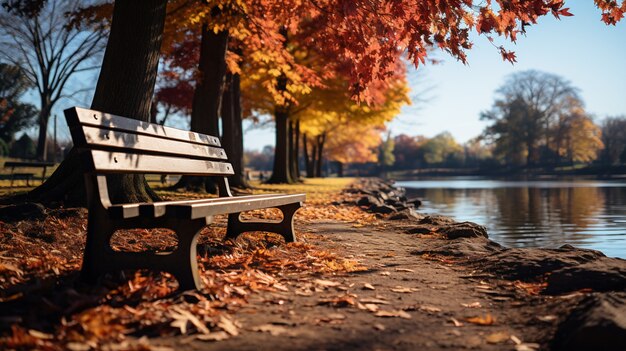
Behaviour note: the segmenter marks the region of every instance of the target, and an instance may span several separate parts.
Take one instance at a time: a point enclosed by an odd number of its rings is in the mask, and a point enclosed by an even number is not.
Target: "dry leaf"
[[[252,328],[251,330],[259,332],[266,332],[273,336],[277,336],[285,333],[288,331],[285,327],[277,325],[271,324],[264,324]]]
[[[428,305],[420,305],[418,308],[419,310],[430,313],[434,313],[441,312],[441,310],[440,308]]]
[[[232,336],[236,336],[240,333],[237,327],[233,321],[226,317],[222,316],[221,315],[220,320],[217,324],[217,326]]]
[[[380,275],[385,276],[390,276],[391,274],[391,273],[387,271],[382,271],[384,272],[380,272]]]
[[[402,310],[386,311],[382,310],[375,313],[376,318],[377,317],[381,317],[385,318],[390,317],[398,317],[406,319],[412,319],[411,315],[406,312]]]
[[[219,332],[215,332],[208,334],[200,334],[196,335],[196,339],[204,341],[222,341],[227,339],[230,337],[229,334],[224,331],[217,331]]]
[[[540,347],[540,345],[539,344],[531,343],[522,343],[524,344],[515,345],[515,350],[518,351],[535,351],[539,349]]]
[[[482,306],[480,302],[474,302],[472,303],[466,304],[462,303],[461,305],[464,307],[469,308],[481,308]]]
[[[450,320],[454,325],[456,327],[462,327],[463,325],[463,323],[462,323],[456,319],[454,318],[450,318]]]
[[[511,335],[510,338],[516,345],[522,344],[522,342],[519,338],[514,335]]]
[[[409,293],[414,292],[419,290],[420,289],[406,287],[398,286],[395,287],[390,289],[392,292],[401,293]]]
[[[27,332],[32,336],[39,339],[49,340],[54,338],[54,336],[53,335],[44,333],[36,330],[31,329]]]
[[[540,321],[548,323],[555,321],[557,318],[557,316],[553,315],[546,315],[544,316],[537,316],[536,318]]]
[[[385,326],[379,323],[377,323],[373,325],[374,329],[381,331],[384,331],[386,329]]]
[[[468,322],[474,324],[486,326],[488,325],[492,325],[495,323],[495,319],[491,314],[487,314],[484,316],[479,316],[468,318],[465,320]]]
[[[510,339],[510,335],[506,332],[497,332],[495,333],[490,334],[485,338],[487,342],[487,343],[494,344],[502,343],[507,341]]]
[[[372,285],[368,283],[364,283],[363,288],[364,289],[371,290],[375,290],[375,287]]]
[[[360,298],[360,302],[366,304],[381,304],[386,305],[391,304],[387,301],[379,298],[362,298],[361,300]]]
[[[327,287],[335,287],[340,285],[341,283],[328,280],[316,279],[314,281],[315,284],[326,288]]]
[[[379,306],[375,304],[364,304],[365,309],[366,309],[371,312],[377,312],[379,310]]]

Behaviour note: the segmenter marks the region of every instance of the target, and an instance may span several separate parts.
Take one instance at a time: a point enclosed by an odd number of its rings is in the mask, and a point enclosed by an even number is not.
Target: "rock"
[[[434,254],[459,257],[466,257],[472,259],[493,255],[507,249],[502,246],[492,241],[487,238],[480,237],[476,238],[461,238],[457,240],[449,241],[433,241],[425,244],[432,244],[431,248],[424,250],[416,250],[410,253],[415,255],[430,254]]]
[[[428,226],[419,225],[417,226],[407,230],[406,231],[407,234],[426,234],[430,233],[437,229],[437,228],[430,227]]]
[[[622,351],[626,349],[626,293],[611,293],[600,295],[593,295],[584,299],[558,327],[551,349],[557,351],[565,350],[570,351],[596,350],[611,351]]]
[[[461,222],[459,223],[455,223],[441,227],[439,231],[440,233],[445,234],[448,239],[468,238],[475,237],[483,237],[487,238],[488,236],[487,232],[485,227],[471,222]]]
[[[390,196],[386,193],[382,191],[381,190],[378,194],[377,193],[378,197],[382,199],[384,201],[386,201],[390,199]]]
[[[548,285],[544,292],[548,294],[561,294],[575,291],[587,288],[600,292],[609,291],[626,291],[626,260],[605,257],[601,257],[597,260],[578,265],[567,267],[551,272],[547,279]]]
[[[482,270],[494,273],[505,279],[531,281],[543,278],[545,274],[567,267],[572,267],[597,260],[605,256],[599,251],[575,248],[569,245],[565,245],[557,249],[531,248],[515,248],[507,249],[495,255],[480,258],[479,263]]]
[[[416,198],[409,198],[411,199],[406,199],[405,202],[409,204],[413,204],[416,208],[418,208],[422,205],[422,201],[420,199]]]
[[[388,205],[372,205],[371,207],[370,205],[369,211],[380,214],[387,214],[391,213],[396,212],[396,209],[395,208]]]
[[[437,215],[429,215],[420,220],[420,224],[444,225],[447,224],[455,223],[454,219],[448,217]]]
[[[393,220],[418,220],[422,218],[419,214],[415,213],[412,209],[403,209],[397,213],[392,215],[386,219]]]
[[[383,203],[379,199],[375,197],[370,195],[365,195],[367,196],[362,197],[357,201],[357,205],[360,206],[373,206],[371,205],[377,206],[381,206]]]
[[[36,220],[45,218],[47,214],[46,208],[42,204],[29,202],[24,203],[0,207],[0,220],[8,222],[25,220],[28,219]]]

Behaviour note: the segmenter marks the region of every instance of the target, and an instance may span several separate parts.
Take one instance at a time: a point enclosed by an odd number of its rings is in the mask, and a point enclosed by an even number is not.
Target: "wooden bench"
[[[181,290],[200,289],[201,283],[198,273],[196,254],[197,237],[200,230],[212,222],[212,216],[219,214],[228,214],[228,223],[226,239],[233,239],[243,232],[264,231],[280,234],[288,242],[296,241],[293,225],[293,217],[305,199],[305,194],[269,194],[234,197],[231,193],[226,176],[233,174],[233,169],[227,158],[218,138],[211,136],[158,125],[77,107],[64,110],[74,143],[87,164],[85,176],[88,204],[88,220],[87,239],[81,274],[81,280],[93,283],[104,273],[128,269],[149,269],[170,272],[175,276]],[[141,203],[112,204],[109,198],[106,175],[111,174],[176,174],[200,176],[214,176],[219,186],[219,198]],[[133,228],[169,228],[177,234],[178,246],[173,252],[163,253],[113,251],[110,245],[110,239],[116,230]],[[264,208],[279,208],[283,214],[283,221],[243,221],[240,217],[241,212]]]
[[[52,162],[25,161],[8,161],[4,163],[4,168],[11,168],[10,178],[11,182],[9,187],[13,187],[14,180],[18,179],[22,180],[26,180],[26,185],[30,186],[29,181],[34,177],[34,173],[15,173],[15,168],[42,168],[42,174],[41,179],[42,183],[44,182],[47,168],[56,165]]]

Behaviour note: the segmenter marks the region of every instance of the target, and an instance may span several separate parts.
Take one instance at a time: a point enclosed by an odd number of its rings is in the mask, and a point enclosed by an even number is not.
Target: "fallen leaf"
[[[217,324],[217,326],[232,336],[236,336],[240,333],[237,327],[233,321],[229,318],[222,316],[221,315],[220,320]]]
[[[479,316],[467,318],[466,321],[473,324],[481,325],[485,326],[489,325],[493,325],[495,322],[495,318],[490,315],[492,314],[487,314],[484,316]]]
[[[548,323],[555,321],[557,318],[557,316],[553,315],[546,315],[544,316],[537,316],[537,319],[540,321]]]
[[[441,312],[441,310],[440,308],[428,305],[422,305],[418,306],[418,308],[419,310],[430,313],[434,313]]]
[[[324,287],[332,287],[339,286],[341,283],[328,280],[316,279],[315,278],[314,283],[317,285]]]
[[[511,335],[510,338],[516,345],[522,344],[522,342],[519,338],[514,335]]]
[[[456,328],[457,327],[462,327],[463,325],[463,323],[454,318],[450,318],[450,320]]]
[[[409,293],[414,292],[419,290],[415,288],[404,287],[400,286],[396,286],[396,287],[389,289],[393,292],[400,293]]]
[[[398,317],[406,319],[412,319],[411,315],[406,312],[402,310],[386,311],[382,310],[375,313],[375,316],[378,317],[388,318],[389,317]]]
[[[540,347],[540,345],[539,344],[531,343],[525,343],[517,345],[516,344],[515,349],[517,351],[535,351],[539,349]]]
[[[379,310],[379,306],[375,304],[364,304],[365,309],[366,309],[371,312],[377,312]]]
[[[273,336],[277,336],[285,333],[289,330],[288,329],[282,326],[280,326],[272,324],[264,324],[251,328],[252,331],[262,332],[266,332]]]
[[[380,272],[380,275],[385,276],[390,276],[391,274],[391,273],[387,271],[382,271],[384,272]]]
[[[376,298],[364,298],[360,299],[360,302],[366,304],[377,304],[387,305],[391,304],[387,301],[382,299]]]
[[[49,340],[54,338],[54,336],[53,335],[44,333],[36,330],[31,329],[27,332],[32,336],[39,339]]]
[[[489,343],[492,344],[497,344],[502,343],[509,340],[510,339],[510,335],[508,333],[504,332],[498,332],[490,334],[484,339]]]
[[[469,308],[481,308],[482,306],[480,302],[474,302],[472,303],[466,304],[462,303],[461,305],[464,307]]]
[[[371,290],[375,290],[375,287],[372,285],[368,283],[364,283],[363,289]]]
[[[224,331],[217,331],[219,332],[215,332],[208,334],[200,334],[196,335],[196,339],[204,341],[222,341],[227,339],[230,337],[229,334]]]
[[[329,305],[335,307],[346,307],[355,305],[356,303],[355,299],[352,296],[348,295],[342,295],[344,296],[340,296],[330,299],[323,299],[319,301],[318,302],[319,305]]]
[[[386,329],[385,326],[379,323],[377,323],[373,325],[374,329],[381,331],[384,331]]]

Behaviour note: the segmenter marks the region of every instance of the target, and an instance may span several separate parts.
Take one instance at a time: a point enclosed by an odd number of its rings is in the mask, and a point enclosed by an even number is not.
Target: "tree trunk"
[[[222,104],[221,108],[222,114],[222,130],[223,128],[222,143],[224,148],[233,167],[234,175],[229,178],[230,186],[238,188],[250,188],[244,173],[243,154],[243,133],[241,109],[240,78],[238,74],[235,75],[228,73],[226,79],[225,88],[222,97]]]
[[[150,108],[157,74],[159,55],[166,12],[166,0],[148,0],[142,1],[116,0],[110,34],[92,104],[93,109],[145,121],[150,120]],[[64,162],[59,166],[50,179],[29,194],[29,198],[41,201],[65,201],[67,205],[86,204],[83,176],[85,161],[79,157],[77,151],[73,150]],[[112,201],[119,203],[149,201],[157,198],[147,185],[143,175],[117,175],[109,178],[109,191]]]
[[[317,160],[315,170],[315,177],[322,177],[323,154],[323,149],[326,137],[325,133],[317,137],[318,140],[317,145]]]
[[[299,152],[300,148],[300,135],[301,137],[300,128],[300,121],[298,120],[295,125],[295,143],[293,151],[295,156],[295,167],[294,178],[297,180],[301,179],[300,178],[300,160],[299,162],[300,156]]]
[[[344,164],[341,162],[337,162],[338,170],[338,177],[343,177],[344,175]]]
[[[41,102],[41,109],[39,113],[39,117],[38,122],[39,126],[38,137],[36,152],[36,159],[38,160],[45,161],[47,158],[47,132],[49,119],[51,112],[51,108],[52,104],[49,96],[47,97],[42,97]]]
[[[316,175],[314,173],[315,165],[315,158],[317,154],[316,149],[316,144],[311,145],[311,152],[309,153],[308,143],[308,139],[306,134],[304,134],[303,139],[303,149],[305,161],[306,173],[306,178],[312,178]]]
[[[296,172],[296,163],[297,161],[295,149],[295,122],[289,120],[288,124],[289,144],[288,142],[289,152],[289,161],[290,173],[292,178],[294,182],[298,182],[298,176]]]
[[[287,183],[289,184],[294,183],[290,170],[289,158],[290,150],[288,146],[289,143],[288,126],[289,121],[287,109],[283,107],[277,107],[275,112],[276,134],[275,155],[272,176],[268,179],[267,183],[274,184]]]
[[[202,28],[201,46],[199,62],[200,77],[195,88],[192,105],[191,122],[191,131],[219,137],[219,116],[226,73],[226,54],[228,46],[228,31],[222,31],[216,34],[205,22]],[[194,191],[204,191],[215,193],[217,189],[215,184],[210,177],[200,177],[184,176],[172,187],[176,189],[182,188]]]

